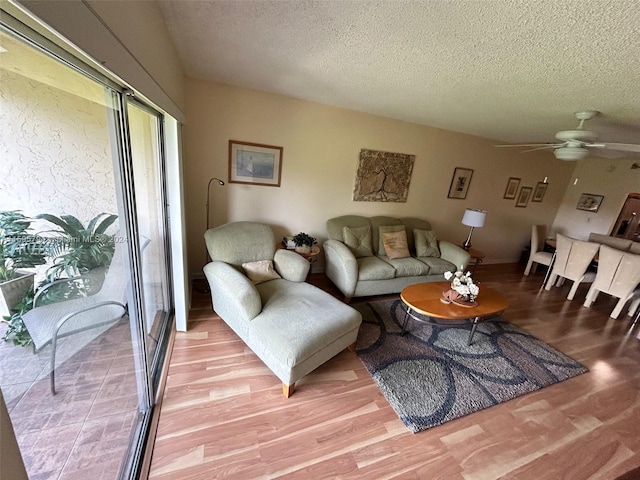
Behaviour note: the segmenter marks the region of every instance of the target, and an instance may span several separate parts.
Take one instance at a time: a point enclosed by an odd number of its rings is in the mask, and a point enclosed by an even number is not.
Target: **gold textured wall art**
[[[353,197],[353,201],[394,202],[406,202],[415,156],[404,154],[361,149]]]

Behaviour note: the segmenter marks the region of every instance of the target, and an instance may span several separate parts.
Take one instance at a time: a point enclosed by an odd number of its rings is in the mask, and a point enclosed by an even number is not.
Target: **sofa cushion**
[[[361,313],[318,288],[306,283],[291,283],[284,280],[272,281],[257,287],[263,300],[263,311],[250,323],[247,342],[250,347],[276,374],[284,375],[289,370],[343,337],[347,333],[358,329],[361,322]]]
[[[394,232],[386,232],[381,235],[386,256],[390,259],[398,259],[410,257],[410,254],[408,249],[406,231],[404,230]]]
[[[414,235],[416,250],[416,257],[440,257],[441,253],[438,246],[437,235],[433,230],[429,230],[414,229]]]
[[[444,274],[447,271],[455,272],[457,270],[456,265],[448,261],[441,258],[435,257],[420,257],[419,260],[429,266],[429,273],[432,275]]]
[[[431,274],[429,265],[415,258],[411,257],[396,259],[392,259],[382,255],[381,259],[392,266],[395,271],[395,277],[407,277]]]
[[[416,251],[415,244],[415,236],[413,233],[415,229],[426,230],[433,230],[431,225],[428,221],[421,219],[413,217],[404,217],[400,219],[405,226],[407,233],[407,237],[408,241],[409,251],[414,255]]]
[[[362,227],[357,227],[343,226],[343,234],[344,242],[350,249],[356,258],[368,256],[372,256],[371,227],[369,225]]]
[[[378,280],[391,279],[395,278],[395,268],[388,262],[383,261],[380,257],[372,256],[370,257],[362,257],[357,259],[358,267],[358,281],[369,280]]]
[[[404,225],[386,225],[378,227],[378,238],[379,240],[377,252],[378,255],[385,255],[385,250],[383,240],[383,234],[393,232],[405,231]]]
[[[275,271],[272,260],[260,260],[262,261],[247,262],[242,264],[242,268],[247,276],[254,284],[258,284],[268,280],[279,279],[282,277]]]

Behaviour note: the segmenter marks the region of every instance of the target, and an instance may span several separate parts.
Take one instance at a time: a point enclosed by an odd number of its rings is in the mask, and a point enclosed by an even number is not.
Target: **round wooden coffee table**
[[[472,325],[467,345],[471,345],[476,328],[479,323],[503,312],[508,306],[508,301],[500,292],[484,285],[480,285],[480,292],[477,298],[477,306],[471,307],[457,305],[453,303],[446,304],[441,301],[444,292],[450,288],[450,282],[429,282],[409,286],[402,290],[400,296],[407,308],[402,327],[402,335],[406,330],[406,326],[410,317],[417,321],[425,323],[435,323],[426,318],[416,316],[419,314],[428,317],[454,321],[459,320],[464,322],[458,323],[451,323],[452,326],[463,326]]]

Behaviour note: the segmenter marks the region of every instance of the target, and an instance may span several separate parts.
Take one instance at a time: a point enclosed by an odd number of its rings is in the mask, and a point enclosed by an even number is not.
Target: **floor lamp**
[[[216,181],[220,186],[224,186],[225,182],[218,178],[214,177],[209,180],[207,188],[206,213],[206,229],[205,231],[209,229],[210,225],[209,221],[210,213],[210,189],[212,182]],[[205,280],[204,285],[205,285],[203,289],[199,287],[195,287],[199,292],[204,293],[209,293],[209,287],[207,282]],[[209,262],[209,258],[208,250],[205,242],[205,249],[206,253],[205,258],[205,265]]]
[[[212,177],[208,183],[207,189],[206,212],[206,229],[205,231],[209,229],[210,225],[209,221],[210,213],[210,188],[213,181],[216,181],[220,186],[224,186],[225,182],[218,178]],[[209,256],[208,251],[205,244],[206,255],[205,260],[205,265],[209,260]]]
[[[465,225],[471,227],[467,238],[463,245],[463,249],[468,250],[471,246],[471,238],[474,228],[479,228],[484,226],[485,222],[486,214],[486,210],[470,209],[466,209],[461,223]]]

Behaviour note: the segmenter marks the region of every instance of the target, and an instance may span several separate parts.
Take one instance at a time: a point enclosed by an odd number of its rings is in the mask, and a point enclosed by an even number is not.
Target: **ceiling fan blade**
[[[494,147],[499,147],[497,148],[504,147],[530,147],[551,148],[556,148],[565,144],[556,144],[542,143],[538,143],[536,144],[514,144],[494,145]]]
[[[624,151],[635,152],[640,153],[640,145],[634,144],[610,143],[599,143],[595,144],[587,144],[584,146],[591,148],[602,148],[606,149]]]
[[[562,144],[558,145],[547,145],[535,148],[524,150],[521,152],[519,153],[524,153],[541,150],[549,149],[554,148],[554,149],[562,146]]]
[[[590,151],[593,156],[603,158],[611,159],[615,159],[626,158],[629,154],[621,151],[609,149],[599,148],[598,149],[594,149]]]

